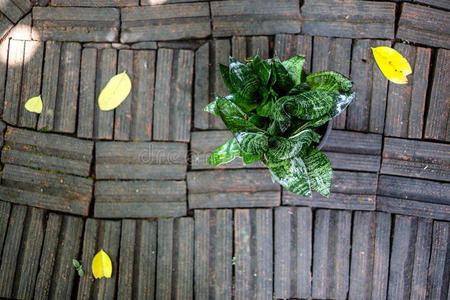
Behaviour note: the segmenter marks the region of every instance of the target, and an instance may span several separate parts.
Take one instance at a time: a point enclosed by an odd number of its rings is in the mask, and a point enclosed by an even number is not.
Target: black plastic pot
[[[320,151],[322,149],[326,142],[332,130],[332,119],[330,119],[327,123],[327,124],[322,127],[325,127],[324,131],[323,136],[320,142],[316,148],[316,149]]]

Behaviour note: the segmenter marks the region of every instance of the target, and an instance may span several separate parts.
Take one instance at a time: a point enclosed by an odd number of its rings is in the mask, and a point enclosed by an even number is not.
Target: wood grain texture
[[[279,207],[275,209],[275,223],[274,272],[274,296],[278,298],[306,298],[311,297],[311,285],[312,277],[311,273],[312,257],[313,216],[310,208]]]
[[[431,249],[432,233],[433,229],[433,225],[432,220],[428,219],[422,219],[422,218],[418,220],[417,237],[415,247],[414,261],[410,299],[426,299],[427,295],[427,290],[428,272]]]
[[[80,42],[115,42],[119,40],[120,11],[115,8],[68,7],[34,7],[32,12],[33,16],[33,22],[32,33],[33,39],[38,40],[75,41]]]
[[[426,218],[432,218],[434,219],[450,221],[450,209],[448,205],[430,203],[426,202],[411,200],[406,200],[397,198],[381,196],[377,196],[377,210],[392,213],[415,216]]]
[[[2,37],[3,38],[9,31],[13,26],[13,23],[2,13],[0,13],[0,37]]]
[[[31,9],[32,3],[28,1],[20,1],[23,3],[28,3],[27,7],[21,7],[19,3],[16,4],[14,1],[10,0],[4,0],[0,2],[0,12],[5,16],[12,22],[15,24],[16,23]]]
[[[270,35],[280,33],[296,33],[300,32],[301,24],[300,25],[299,4],[297,1],[283,0],[276,3],[256,1],[255,0],[238,3],[233,1],[211,1],[212,32],[213,36],[220,37],[238,35]],[[250,26],[254,21],[258,22],[258,26]]]
[[[234,216],[234,239],[236,263],[235,264],[235,299],[269,299],[273,294],[272,290],[273,272],[273,235],[272,226],[273,222],[271,209],[236,209]]]
[[[2,118],[5,122],[13,125],[17,125],[19,109],[21,93],[22,73],[23,70],[25,46],[25,41],[11,40],[9,45],[8,66],[7,76],[3,106],[3,114]]]
[[[138,6],[139,4],[139,0],[74,0],[51,0],[51,6],[74,7],[117,7]]]
[[[450,17],[446,11],[420,5],[407,3],[402,4],[400,19],[398,25],[397,38],[435,47],[450,48]]]
[[[94,48],[84,48],[81,55],[80,76],[79,107],[78,110],[77,137],[84,138],[92,138],[94,135],[94,108],[96,96],[95,83],[96,79],[98,50]]]
[[[220,299],[232,299],[232,278],[233,236],[233,214],[232,210],[213,210],[195,210],[194,216],[195,224],[195,256],[194,263],[195,299],[205,300],[213,298]]]
[[[172,4],[151,6],[123,8],[121,11],[121,34],[120,38],[121,42],[125,43],[145,41],[162,41],[184,39],[204,38],[210,35],[211,31],[209,16],[209,7],[208,3],[197,2],[192,4],[188,3]]]
[[[302,8],[303,27],[302,32],[311,35],[328,36],[354,38],[381,38],[390,39],[394,38],[395,30],[395,4],[387,2],[370,2],[353,0],[344,2],[336,0],[306,0]]]
[[[450,141],[450,126],[448,125],[450,121],[450,84],[446,79],[450,70],[450,50],[444,49],[440,49],[437,51],[436,66],[434,72],[434,77],[432,85],[425,130],[424,137],[430,139]]]
[[[311,72],[312,58],[313,44],[312,46],[313,41],[312,37],[307,35],[280,34],[276,34],[274,42],[274,52],[279,56],[282,61],[292,57],[296,55],[300,55],[304,56],[306,60],[305,63],[304,68],[307,72]]]
[[[411,66],[413,71],[412,76],[409,76],[408,84],[403,85],[393,84],[389,85],[386,115],[384,135],[389,136],[415,138],[422,139],[422,132],[426,97],[427,92],[429,69],[431,54],[431,49],[427,48],[417,47],[398,43],[393,47],[407,59]]]
[[[160,49],[158,53],[155,89],[155,93],[153,131],[153,140],[166,141],[170,141],[189,142],[190,137],[193,73],[194,55],[192,51],[186,50]]]
[[[8,202],[0,201],[0,249],[3,249],[3,246],[8,227],[9,217],[10,217],[11,209],[12,204]]]

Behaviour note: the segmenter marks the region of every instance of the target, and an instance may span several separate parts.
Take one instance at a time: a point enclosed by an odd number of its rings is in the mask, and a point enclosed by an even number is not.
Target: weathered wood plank
[[[375,40],[357,40],[353,46],[351,65],[351,77],[354,82],[354,89],[356,97],[352,104],[347,108],[346,128],[350,130],[361,131],[366,131],[376,133],[383,133],[386,105],[386,97],[388,89],[388,80],[381,72],[376,64],[372,54],[371,47],[387,46],[391,47],[391,41]],[[376,5],[381,2],[369,2],[363,1],[369,5]]]
[[[253,37],[249,37],[247,43],[248,44],[247,51],[247,57],[251,57],[257,54],[262,58],[260,59],[268,59],[269,57],[269,38],[266,36],[257,36]]]
[[[377,174],[369,173],[352,172],[342,171],[333,171],[333,180],[331,188],[331,193],[329,197],[325,197],[315,192],[313,192],[312,198],[300,196],[288,191],[283,191],[283,204],[288,205],[305,205],[314,207],[333,208],[340,209],[375,210],[376,190],[378,178]]]
[[[177,219],[158,219],[158,245],[156,277],[156,299],[193,299],[193,282],[194,236],[194,222],[192,218],[179,218]]]
[[[427,293],[427,289],[428,271],[430,256],[431,249],[432,233],[433,227],[432,220],[428,219],[422,219],[422,218],[418,220],[417,238],[416,238],[414,262],[412,278],[410,299],[426,299]]]
[[[349,286],[350,245],[351,223],[351,212],[347,211],[317,210],[315,214],[313,257],[313,269],[312,292],[312,297],[322,299],[345,299],[347,295]]]
[[[160,49],[158,53],[155,89],[154,118],[153,125],[153,140],[189,142],[190,136],[191,112],[193,73],[194,55],[192,51],[186,50]],[[171,77],[171,81],[166,79]]]
[[[385,138],[383,154],[383,161],[381,169],[381,173],[395,175],[414,177],[422,179],[429,179],[450,182],[450,171],[448,167],[450,164],[450,145],[429,142],[389,138]]]
[[[138,6],[139,4],[139,0],[51,0],[51,5],[53,6],[84,7],[117,7]]]
[[[122,24],[120,40],[124,43],[143,41],[162,41],[182,39],[186,39],[205,38],[211,34],[211,30],[209,18],[209,4],[199,2],[194,4],[186,3],[124,8],[121,11],[121,16]]]
[[[21,93],[22,75],[23,61],[24,57],[25,45],[25,41],[11,40],[9,45],[8,68],[5,92],[5,97],[3,105],[3,114],[2,119],[6,122],[10,124],[16,125],[18,117]]]
[[[98,98],[101,92],[111,78],[116,75],[117,55],[117,50],[113,49],[104,49],[100,50],[97,56],[98,61],[97,62],[96,87],[95,99],[99,99]],[[94,138],[101,139],[112,139],[113,137],[114,110],[108,111],[101,111],[98,105],[94,105]]]
[[[301,25],[300,23],[299,4],[297,1],[284,0],[273,2],[249,1],[244,2],[226,1],[211,1],[212,32],[213,36],[220,37],[238,35],[270,35],[280,33],[296,33],[300,32]],[[258,26],[253,26],[254,22],[258,22]]]
[[[232,54],[231,56],[240,61],[244,61],[247,57],[247,38],[244,36],[233,36],[231,41],[232,47]]]
[[[2,37],[3,38],[9,31],[13,26],[13,25],[8,19],[8,18],[1,13],[0,14],[0,37]]]
[[[2,176],[2,184],[0,187],[0,199],[14,203],[22,204],[81,215],[87,215],[92,194],[93,183],[91,179],[82,178],[77,176],[68,175],[36,170],[24,167],[7,164],[4,168]]]
[[[186,215],[187,211],[186,202],[186,183],[183,181],[119,181],[97,181],[95,187],[95,196],[96,200],[94,208],[94,216],[102,218],[126,218],[136,217],[181,216]]]
[[[274,47],[274,52],[279,56],[281,60],[285,60],[292,57],[296,55],[300,55],[304,56],[306,60],[305,62],[304,69],[309,72],[311,71],[312,59],[312,49],[313,51],[312,42],[312,36],[302,35],[278,34],[275,36]]]
[[[98,299],[109,299],[114,298],[116,290],[116,283],[118,275],[118,269],[121,228],[121,221],[113,221],[94,219],[90,218],[86,220],[81,256],[81,262],[91,262],[99,250],[103,249],[109,256],[113,264],[112,276],[107,280],[94,280],[92,273],[92,268],[90,263],[85,263],[83,266],[86,275],[80,278],[77,293],[77,299],[87,299],[92,297]]]
[[[193,114],[194,122],[194,128],[203,129],[209,129],[209,113],[202,110],[209,102],[209,81],[204,79],[209,77],[209,41],[200,47],[195,53],[195,63],[194,96],[194,116]]]
[[[231,299],[232,295],[232,282],[233,228],[232,210],[195,210],[194,221],[195,219],[195,260],[194,274],[195,288],[195,298],[203,300],[212,298],[223,299]]]
[[[439,140],[450,141],[450,130],[448,125],[450,121],[450,85],[447,79],[450,68],[450,50],[444,49],[439,49],[437,52],[436,64],[435,64],[433,84],[432,86],[428,111],[424,137],[430,139],[435,139]]]
[[[117,8],[64,7],[34,7],[32,12],[33,16],[33,21],[32,36],[34,40],[49,40],[66,41],[89,42],[117,42],[119,38],[120,12]]]
[[[306,298],[311,297],[311,285],[312,277],[311,273],[312,257],[312,240],[313,228],[312,213],[310,208],[279,207],[275,209],[275,239],[274,282],[274,296],[278,298],[289,298],[293,297],[300,298]]]
[[[391,257],[391,261],[389,273],[389,278],[388,299],[404,299],[409,298],[411,290],[411,281],[413,272],[414,258],[414,253],[416,240],[418,220],[414,217],[397,215],[395,218],[393,234]]]
[[[120,249],[119,267],[118,282],[118,286],[117,297],[120,299],[132,299],[133,293],[133,267],[135,258],[136,224],[136,220],[124,219],[126,220],[122,220],[121,232]]]
[[[428,5],[436,7],[445,9],[450,10],[450,4],[448,1],[444,0],[414,0],[414,2],[418,2],[419,3]]]
[[[11,203],[2,201],[0,201],[0,249],[3,249],[3,246],[5,238],[7,231],[11,209]]]
[[[83,220],[77,217],[67,216],[62,217],[54,214],[50,214],[45,236],[42,254],[40,260],[40,266],[46,266],[40,269],[37,280],[37,285],[35,291],[35,299],[66,299],[71,297],[75,279],[76,271],[72,264],[72,260],[78,257],[83,229]],[[85,269],[88,264],[84,263]]]
[[[191,146],[190,150],[191,158],[191,168],[194,170],[204,169],[233,168],[264,168],[265,166],[259,162],[246,165],[243,164],[242,159],[238,158],[231,162],[214,167],[208,164],[208,159],[211,154],[214,150],[233,137],[230,131],[198,131],[191,133]]]
[[[168,4],[179,3],[198,2],[205,2],[208,0],[156,0],[158,1],[152,0],[140,0],[140,6],[151,5]]]
[[[25,44],[24,61],[22,79],[22,88],[20,102],[18,122],[17,122],[19,126],[23,127],[36,128],[37,114],[27,111],[24,107],[25,103],[31,98],[39,95],[41,90],[42,66],[44,51],[44,43],[36,41],[26,41]]]
[[[269,173],[265,170],[217,170],[213,171],[188,172],[187,178],[189,194],[189,208],[196,208],[231,207],[270,207],[279,205],[280,195],[280,187],[277,183],[273,183]]]
[[[430,299],[445,299],[448,295],[448,291],[450,272],[449,258],[450,256],[450,223],[446,222],[441,222],[435,221],[433,225],[433,234],[432,247],[428,273],[428,279],[427,294]]]
[[[194,40],[188,40],[172,41],[168,41],[158,42],[157,44],[157,48],[162,48],[181,49],[191,50],[195,51],[196,50],[206,42],[206,40],[204,39],[196,39]],[[144,43],[152,43],[150,42],[141,42]]]
[[[234,226],[235,232],[234,237],[236,263],[235,264],[235,299],[267,299],[272,297],[273,257],[272,216],[272,210],[268,209],[258,209],[254,210],[244,209],[235,210]]]
[[[302,32],[311,35],[356,38],[378,38],[393,39],[395,32],[395,3],[366,1],[357,1],[355,0],[342,2],[337,0],[306,0],[302,8],[303,27]]]
[[[424,44],[436,47],[450,48],[450,17],[446,11],[415,4],[403,3],[397,31],[397,38],[421,44]]]
[[[450,209],[448,205],[437,204],[426,202],[411,200],[407,200],[396,198],[380,196],[377,196],[377,210],[387,212],[399,214],[409,215],[427,218],[430,218],[443,220],[450,221]]]
[[[388,286],[389,262],[390,255],[391,227],[391,216],[390,214],[378,212],[376,215],[375,245],[374,255],[372,285],[372,291],[371,295],[372,299],[386,299]],[[356,230],[360,230],[357,227]]]
[[[151,142],[142,143],[112,142],[97,142],[96,147],[96,179],[157,179],[161,180],[166,179],[181,180],[185,179],[187,166],[187,144],[181,143]]]
[[[27,11],[22,11],[20,7],[13,1],[9,0],[4,0],[0,2],[0,12],[5,16],[12,22],[15,24],[16,23],[21,19],[23,15],[27,13]]]
[[[407,85],[390,84],[389,86],[385,125],[385,135],[390,136],[414,138],[422,138],[422,133],[425,103],[427,92],[429,68],[431,55],[431,49],[411,46],[404,44],[398,43],[393,47],[404,56],[409,62],[412,67],[414,75],[410,79]]]
[[[95,85],[97,65],[97,56],[98,50],[94,48],[85,48],[82,52],[80,71],[80,81],[79,104],[78,113],[77,132],[77,136],[83,138],[92,138],[94,130],[94,108],[96,97]]]

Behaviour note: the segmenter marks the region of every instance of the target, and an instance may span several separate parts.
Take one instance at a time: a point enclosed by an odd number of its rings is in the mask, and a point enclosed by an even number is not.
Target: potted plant
[[[225,96],[217,96],[215,100],[205,107],[205,111],[215,114],[221,118],[234,137],[215,150],[209,158],[208,163],[214,166],[228,162],[241,156],[245,165],[261,160],[270,170],[273,180],[278,182],[287,189],[302,196],[311,196],[311,189],[325,196],[329,196],[332,177],[332,169],[328,158],[319,151],[331,129],[331,119],[343,112],[354,98],[354,93],[350,92],[353,82],[340,73],[332,71],[323,71],[307,75],[303,69],[305,58],[301,56],[296,56],[284,61],[276,57],[264,61],[257,55],[248,59],[246,65],[230,57],[229,66],[219,65],[223,81],[232,94]]]

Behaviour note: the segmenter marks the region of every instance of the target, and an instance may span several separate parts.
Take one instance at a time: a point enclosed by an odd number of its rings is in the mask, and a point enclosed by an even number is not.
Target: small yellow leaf
[[[112,274],[112,263],[110,257],[101,249],[95,256],[92,262],[92,272],[94,276],[95,280],[103,277],[110,278]]]
[[[386,78],[391,81],[398,84],[406,84],[408,81],[406,76],[412,73],[411,67],[407,60],[397,51],[389,47],[378,47],[372,49],[375,60],[380,69]]]
[[[105,87],[101,92],[98,99],[98,104],[101,110],[105,111],[109,111],[114,109],[120,105],[128,96],[131,90],[131,81],[128,75],[124,72],[112,77],[109,81]]]
[[[39,96],[33,97],[28,100],[27,101],[25,104],[25,109],[31,112],[38,113],[39,115],[42,111],[43,105],[42,100],[40,94]]]

